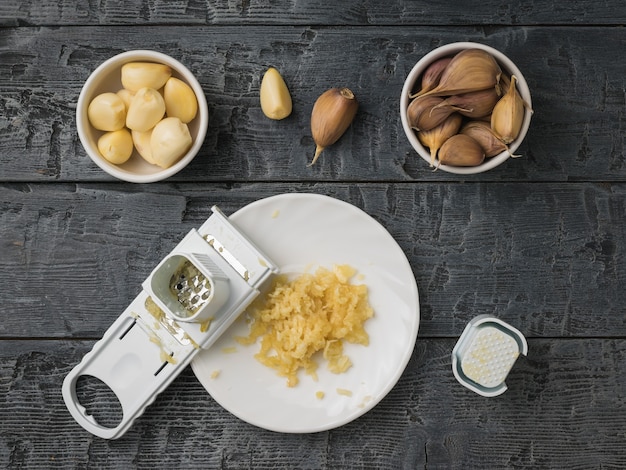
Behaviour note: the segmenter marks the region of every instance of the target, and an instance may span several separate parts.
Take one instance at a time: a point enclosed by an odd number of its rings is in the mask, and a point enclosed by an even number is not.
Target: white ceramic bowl
[[[452,56],[465,49],[475,48],[487,51],[496,59],[502,69],[517,78],[517,87],[521,96],[532,109],[531,95],[526,81],[521,72],[509,58],[494,48],[479,43],[467,42],[458,42],[445,45],[433,50],[418,61],[409,74],[404,84],[401,95],[400,104],[401,121],[408,140],[419,155],[430,164],[430,153],[428,148],[422,145],[418,139],[415,131],[408,124],[407,109],[410,102],[409,95],[415,92],[419,85],[418,81],[425,70],[431,63],[443,57]],[[501,164],[509,158],[510,154],[506,151],[486,159],[481,165],[469,167],[454,166],[441,164],[437,168],[451,173],[464,174],[474,174],[487,171]],[[518,136],[509,146],[510,153],[514,153],[524,139],[530,126],[531,112],[527,108],[524,118],[522,128]]]
[[[111,58],[104,62],[89,76],[80,93],[77,104],[76,117],[78,134],[81,142],[90,158],[104,171],[117,178],[125,181],[137,183],[148,183],[163,180],[179,172],[196,156],[205,138],[208,124],[208,108],[206,98],[200,84],[191,72],[180,62],[165,54],[147,50],[135,50],[122,53]],[[186,82],[193,90],[196,96],[198,104],[198,112],[194,120],[188,124],[190,133],[192,137],[192,145],[186,154],[172,166],[166,169],[146,162],[135,149],[130,159],[122,165],[114,165],[102,157],[97,148],[97,140],[104,133],[92,127],[88,119],[87,111],[89,104],[94,97],[105,92],[116,92],[122,88],[121,79],[121,67],[126,63],[139,61],[161,63],[171,67],[173,76]]]

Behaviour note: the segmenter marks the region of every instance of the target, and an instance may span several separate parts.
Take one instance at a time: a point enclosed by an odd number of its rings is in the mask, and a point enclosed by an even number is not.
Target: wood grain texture
[[[0,465],[4,468],[149,468],[273,469],[278,468],[325,469],[381,468],[408,469],[423,468],[566,468],[570,469],[621,468],[626,464],[623,430],[626,382],[626,341],[622,339],[581,340],[577,339],[530,339],[528,357],[518,359],[507,380],[509,390],[496,399],[485,399],[462,387],[452,376],[450,355],[454,340],[427,338],[418,340],[413,356],[400,382],[374,409],[355,421],[334,430],[312,434],[282,434],[258,429],[235,417],[215,403],[187,368],[121,439],[113,442],[96,438],[81,429],[66,411],[60,393],[60,382],[94,343],[86,341],[0,341],[0,416],[3,428],[0,437]]]
[[[98,338],[139,292],[141,282],[190,229],[199,227],[208,217],[213,203],[229,214],[255,200],[284,192],[310,192],[329,195],[358,206],[385,226],[406,254],[419,285],[422,320],[421,333],[428,336],[458,336],[469,320],[479,314],[493,314],[518,326],[528,337],[626,336],[623,308],[626,302],[623,286],[626,279],[625,185],[599,185],[587,183],[551,184],[492,183],[476,184],[315,184],[309,185],[256,183],[235,186],[188,184],[182,189],[172,184],[132,185],[26,185],[6,184],[0,188],[0,243],[4,255],[0,260],[0,284],[11,287],[0,292],[5,318],[0,324],[0,337]]]
[[[198,77],[209,101],[210,123],[205,143],[195,161],[171,181],[243,182],[248,181],[511,181],[624,181],[625,82],[622,65],[613,51],[626,49],[625,28],[516,27],[512,28],[440,27],[247,27],[245,36],[238,27],[95,27],[25,28],[0,28],[0,169],[0,181],[113,181],[87,157],[76,135],[75,106],[82,85],[92,71],[106,59],[127,49],[151,48],[171,54],[190,68]],[[509,161],[492,171],[469,178],[431,170],[410,146],[399,121],[399,99],[404,80],[415,63],[436,46],[460,40],[469,40],[490,44],[511,57],[525,75],[532,92],[534,113],[529,134],[519,151],[524,158]],[[351,128],[337,144],[326,150],[318,165],[308,168],[314,148],[310,132],[310,113],[315,99],[326,89],[340,84],[353,88],[361,107]],[[278,68],[290,86],[295,112],[285,121],[272,121],[262,116],[258,96],[260,78],[270,64]]]
[[[577,24],[622,25],[626,16],[626,6],[619,0],[608,0],[603,2],[569,1],[565,6],[546,0],[500,2],[492,0],[449,1],[445,2],[387,0],[346,0],[338,4],[330,0],[311,2],[297,2],[293,0],[240,0],[224,2],[219,0],[155,1],[142,0],[108,1],[88,3],[66,0],[43,2],[25,0],[18,2],[3,2],[0,6],[0,25],[151,25],[167,23],[194,25],[200,24],[219,25],[223,24],[250,25],[264,24],[291,25],[329,24],[334,25],[420,25],[478,24],[483,25],[558,24]]]

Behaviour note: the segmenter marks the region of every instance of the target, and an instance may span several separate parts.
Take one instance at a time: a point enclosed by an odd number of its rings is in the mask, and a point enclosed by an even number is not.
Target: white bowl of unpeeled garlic
[[[86,152],[96,165],[109,174],[121,180],[137,183],[149,183],[163,180],[179,172],[192,161],[199,151],[206,135],[208,124],[208,108],[205,95],[197,79],[182,63],[165,54],[148,50],[135,50],[122,53],[107,60],[94,70],[85,83],[78,98],[76,114],[78,136]]]
[[[458,42],[442,46],[432,51],[419,60],[410,72],[403,87],[400,100],[401,121],[406,135],[413,148],[434,169],[460,174],[474,174],[491,170],[511,157],[518,157],[515,153],[524,139],[529,129],[532,112],[531,94],[524,76],[514,63],[501,52],[489,46],[471,42]]]

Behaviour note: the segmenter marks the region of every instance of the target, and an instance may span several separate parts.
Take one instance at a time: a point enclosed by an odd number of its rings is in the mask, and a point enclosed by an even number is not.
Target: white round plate
[[[325,361],[319,361],[318,382],[302,371],[299,384],[291,388],[286,385],[286,380],[253,358],[259,345],[243,346],[235,341],[235,336],[246,336],[249,328],[241,316],[210,349],[200,352],[193,360],[191,366],[198,379],[217,402],[232,414],[253,425],[277,432],[304,433],[323,431],[343,425],[364,414],[384,398],[401,376],[413,352],[419,326],[419,304],[417,284],[405,254],[385,228],[363,211],[349,204],[326,196],[300,193],[278,195],[254,202],[229,217],[261,250],[280,267],[281,273],[292,274],[315,271],[318,266],[329,268],[336,264],[348,264],[358,270],[352,282],[366,284],[374,314],[364,325],[371,339],[369,346],[344,343],[344,350],[354,364],[346,373],[334,374],[327,370]],[[350,390],[351,396],[338,393],[338,389]],[[325,393],[322,399],[315,397],[318,390]]]

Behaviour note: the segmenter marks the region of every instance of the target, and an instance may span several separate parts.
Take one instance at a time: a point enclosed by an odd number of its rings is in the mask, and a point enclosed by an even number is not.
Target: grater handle
[[[108,439],[115,439],[123,435],[133,423],[155,399],[179,374],[189,363],[199,349],[192,344],[184,345],[160,329],[156,330],[160,337],[141,316],[141,308],[147,296],[142,292],[109,328],[104,335],[64,379],[62,393],[66,406],[73,417],[83,428],[97,436]],[[122,419],[115,428],[100,425],[80,402],[77,392],[77,383],[80,376],[91,376],[103,382],[115,395],[122,409]],[[175,359],[175,364],[165,360],[165,355]]]
[[[89,415],[85,407],[80,404],[76,391],[78,378],[84,374],[80,365],[72,370],[66,377],[63,383],[62,392],[65,403],[68,410],[77,423],[89,432],[99,437],[107,439],[115,439],[124,434],[129,427],[131,427],[136,418],[143,414],[145,409],[154,399],[149,403],[145,403],[144,407],[140,409],[132,416],[124,415],[120,423],[115,427],[108,427],[101,425],[95,420],[93,416]],[[88,359],[88,354],[84,359]]]
[[[114,439],[122,435],[132,424],[136,417],[142,414],[148,403],[131,416],[124,409],[122,419],[116,427],[109,427],[99,424],[95,419],[80,402],[76,391],[78,380],[81,376],[91,376],[97,378],[113,391],[121,405],[121,397],[112,384],[110,378],[111,363],[116,362],[115,358],[108,359],[107,345],[111,343],[114,337],[119,335],[119,331],[132,325],[133,319],[123,314],[109,329],[102,338],[94,346],[92,350],[83,357],[82,361],[71,370],[64,380],[62,388],[62,394],[66,405],[71,415],[82,427],[96,436],[108,439]]]

